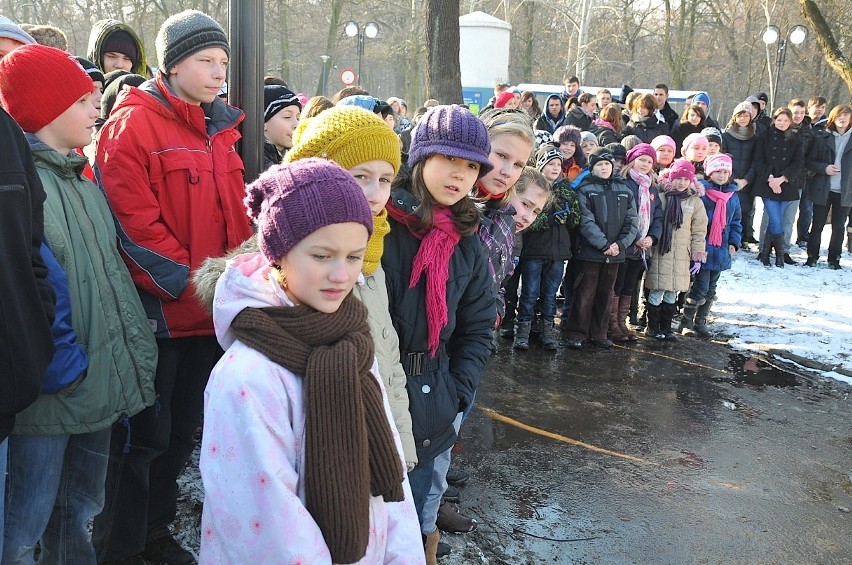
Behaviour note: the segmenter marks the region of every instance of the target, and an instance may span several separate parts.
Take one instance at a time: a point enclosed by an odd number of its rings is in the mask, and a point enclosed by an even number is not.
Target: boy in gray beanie
[[[23,45],[36,43],[35,39],[14,22],[4,16],[0,16],[0,59],[14,49]]]
[[[156,51],[160,68],[156,78],[121,93],[100,134],[96,165],[120,233],[120,244],[160,348],[155,385],[159,403],[114,429],[104,511],[94,520],[93,539],[100,563],[138,558],[154,563],[193,564],[196,559],[171,536],[168,527],[175,519],[178,477],[195,446],[194,435],[201,418],[206,381],[220,354],[210,315],[195,299],[188,276],[208,257],[221,256],[253,235],[242,201],[244,194],[243,165],[233,146],[239,135],[235,128],[244,116],[241,111],[226,104],[217,95],[226,78],[229,52],[227,37],[219,24],[199,11],[185,11],[166,19],[156,38]]]

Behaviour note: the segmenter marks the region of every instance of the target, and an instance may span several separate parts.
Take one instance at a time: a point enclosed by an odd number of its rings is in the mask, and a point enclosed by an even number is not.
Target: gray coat
[[[826,166],[836,163],[836,138],[833,131],[825,129],[814,129],[814,139],[807,157],[807,168],[815,175],[809,180],[807,197],[816,205],[827,206],[830,189],[831,177],[826,174]],[[846,144],[841,160],[841,200],[840,205],[844,207],[852,206],[852,140]]]

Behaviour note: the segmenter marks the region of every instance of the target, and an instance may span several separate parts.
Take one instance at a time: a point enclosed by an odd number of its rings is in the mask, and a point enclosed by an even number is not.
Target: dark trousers
[[[584,261],[576,261],[574,282],[572,292],[572,304],[569,314],[566,335],[569,339],[577,340],[594,339],[606,339],[611,303],[611,298],[619,267],[619,263],[600,263]]]
[[[520,270],[524,260],[522,258],[516,267],[512,275],[506,282],[504,286],[505,314],[500,327],[510,327],[515,320],[519,299]]]
[[[813,213],[813,203],[807,196],[808,188],[805,186],[802,191],[798,207],[797,234],[796,242],[808,241],[809,237],[809,233],[812,221]]]
[[[754,197],[750,192],[744,193],[741,191],[737,193],[740,201],[741,207],[742,236],[743,240],[750,238],[754,239],[753,217],[754,219]]]
[[[831,221],[831,236],[828,251],[828,261],[833,262],[839,260],[841,252],[845,230],[845,224],[851,207],[840,206],[840,193],[830,192],[826,206],[814,204],[813,209],[813,220],[811,232],[809,237],[807,250],[809,258],[818,258],[821,244],[822,232],[830,213]]]
[[[633,297],[637,290],[639,280],[644,271],[644,261],[641,259],[626,259],[619,267],[614,289],[615,295]]]
[[[107,472],[104,511],[94,519],[93,540],[99,562],[136,556],[144,550],[146,543],[169,534],[168,527],[176,515],[177,480],[196,445],[195,435],[203,413],[203,394],[210,372],[222,353],[213,335],[158,340],[159,356],[155,381],[156,403],[129,419],[129,428],[120,422],[114,425],[111,439],[109,468]]]

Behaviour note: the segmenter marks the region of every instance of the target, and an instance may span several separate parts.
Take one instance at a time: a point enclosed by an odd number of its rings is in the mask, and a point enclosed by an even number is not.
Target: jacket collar
[[[79,178],[87,163],[87,159],[73,151],[66,155],[61,154],[51,147],[40,140],[33,133],[26,133],[25,135],[35,158],[49,167],[57,174],[65,178]]]

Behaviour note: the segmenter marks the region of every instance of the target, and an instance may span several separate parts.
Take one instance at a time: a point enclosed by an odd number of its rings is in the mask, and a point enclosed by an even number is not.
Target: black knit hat
[[[615,157],[606,147],[599,147],[593,150],[589,157],[589,170],[591,171],[595,164],[601,161],[607,161],[614,165]]]
[[[104,75],[100,69],[92,62],[84,58],[79,56],[75,56],[74,59],[76,59],[80,64],[89,76],[93,81],[99,81],[104,88],[105,79]]]
[[[296,94],[284,86],[277,85],[264,86],[264,122],[268,121],[280,111],[289,106],[298,106],[301,111],[302,107],[301,103]]]
[[[148,79],[140,75],[124,72],[126,73],[112,80],[104,90],[103,97],[101,101],[101,119],[106,120],[115,105],[118,95],[122,90],[125,85],[138,87]]]
[[[222,27],[214,20],[202,12],[195,10],[186,10],[170,17],[162,25],[155,40],[155,44],[159,66],[161,71],[166,73],[177,64],[186,58],[199,51],[210,48],[220,48],[230,55],[230,50],[227,37]]]
[[[117,29],[107,35],[103,42],[100,50],[101,64],[103,64],[103,58],[105,53],[112,52],[124,54],[132,61],[132,68],[135,69],[138,64],[139,56],[136,42],[129,32],[123,29]]]

